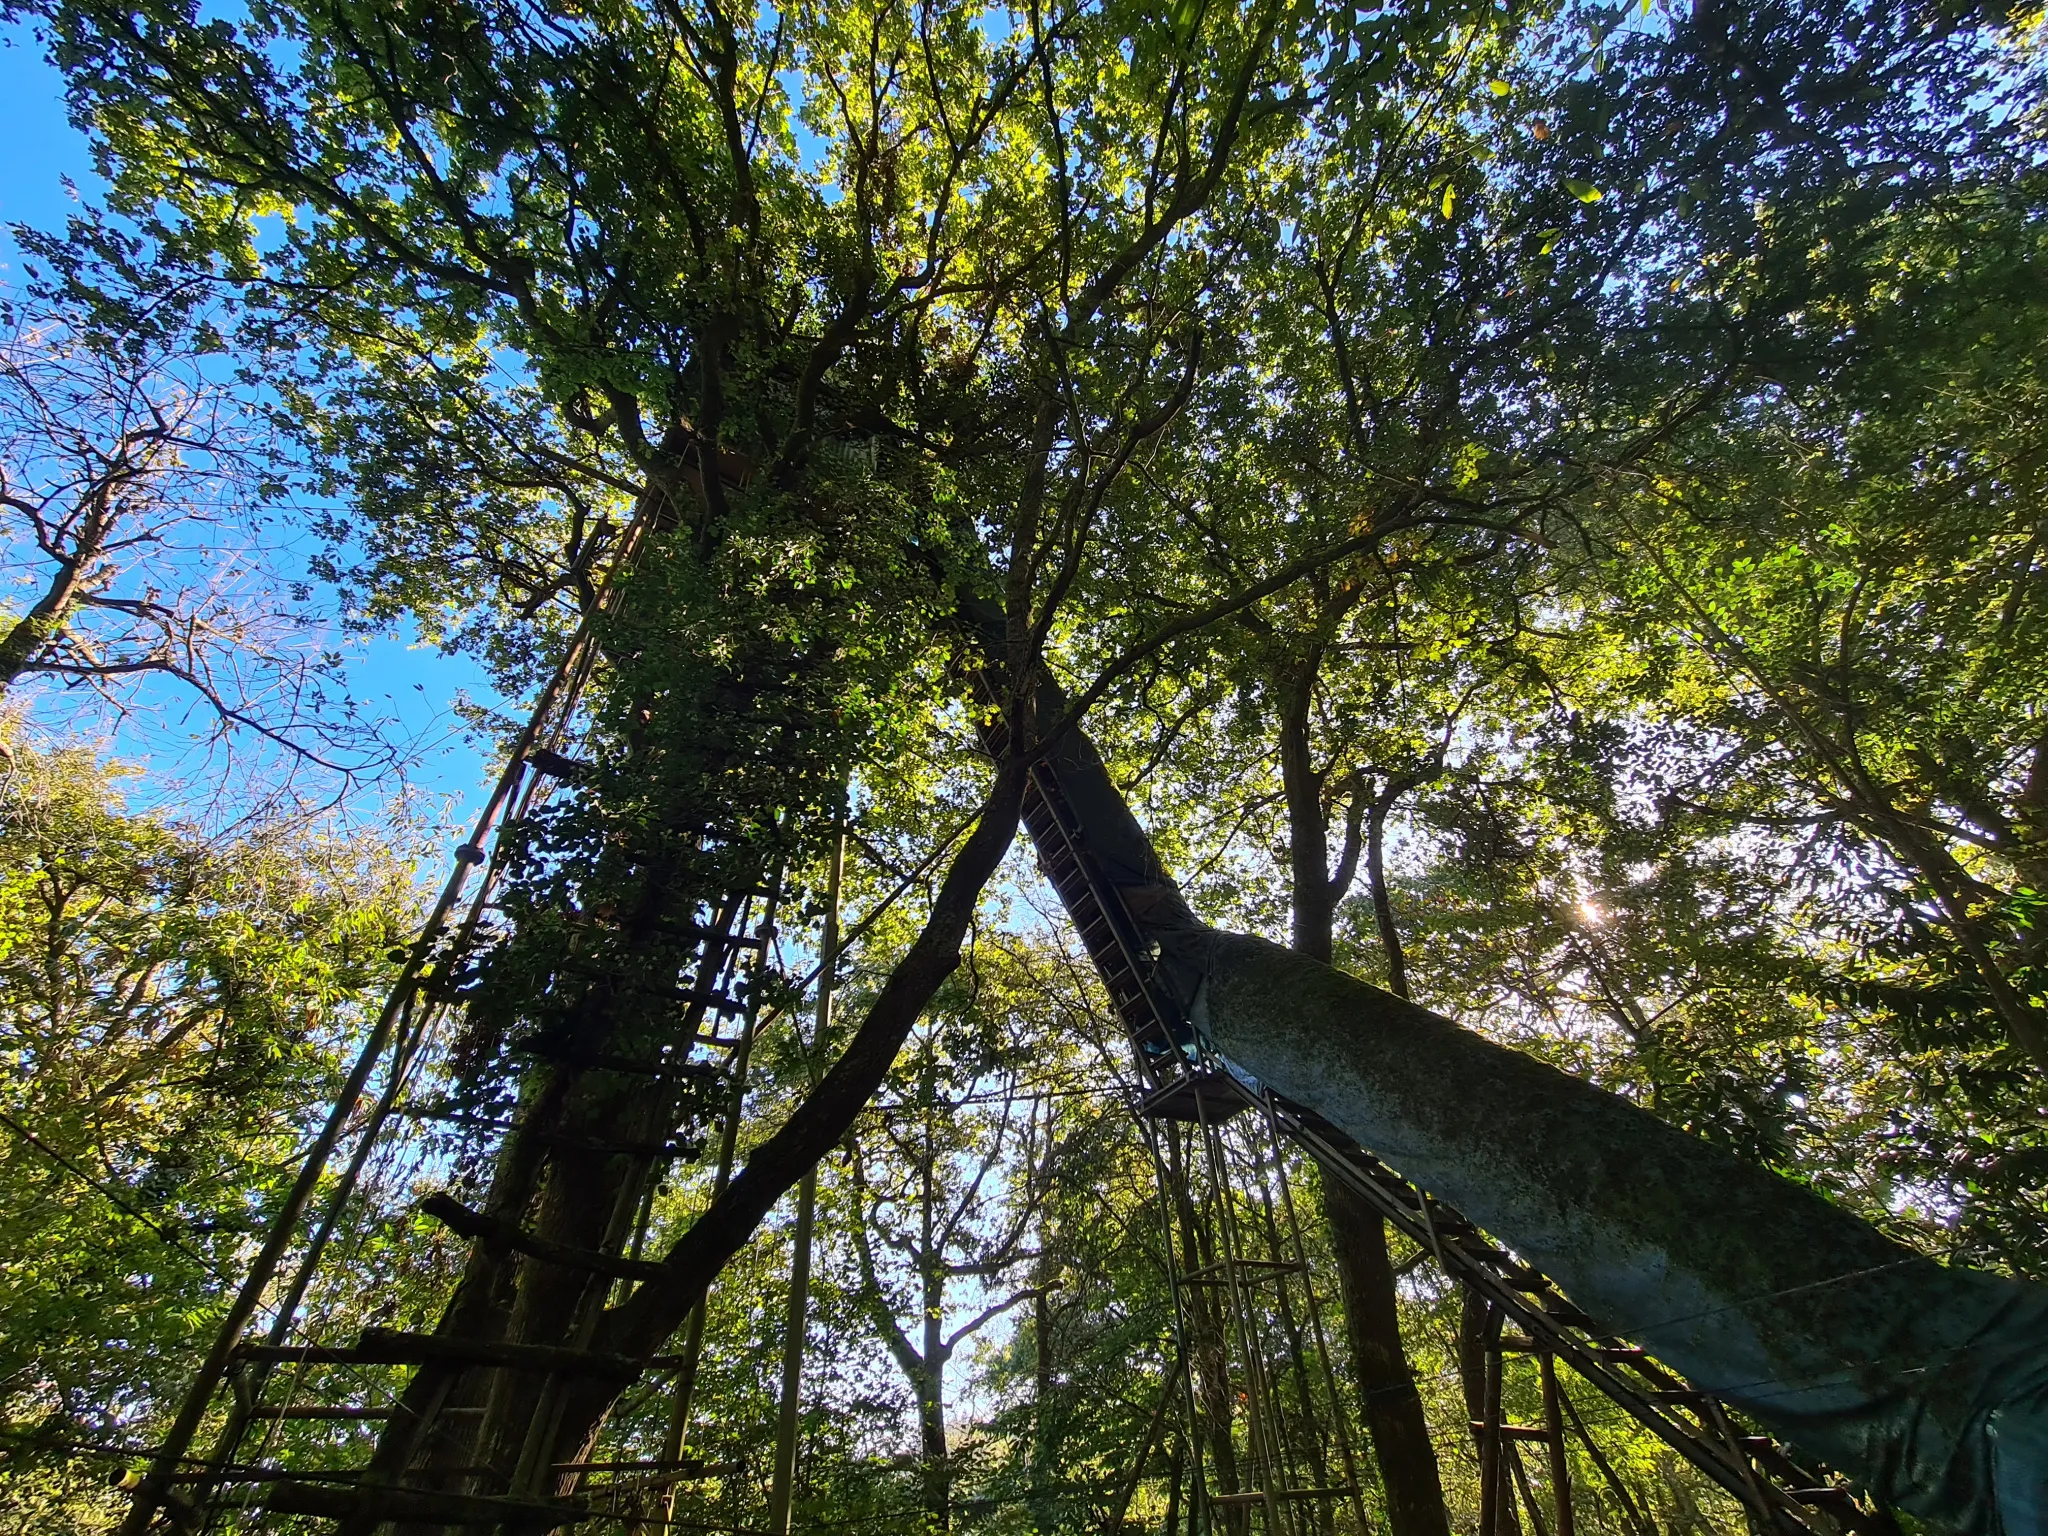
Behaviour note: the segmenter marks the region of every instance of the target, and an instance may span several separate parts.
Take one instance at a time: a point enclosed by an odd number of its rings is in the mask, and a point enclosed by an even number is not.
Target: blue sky
[[[410,645],[405,634],[375,638],[356,647],[350,662],[350,687],[364,709],[387,723],[401,737],[421,743],[406,782],[445,803],[446,812],[456,819],[479,798],[489,766],[484,751],[464,734],[450,707],[459,694],[492,706],[500,702],[481,669],[469,660]],[[59,77],[26,27],[0,27],[0,187],[0,224],[24,223],[56,229],[78,204],[64,184],[67,176],[86,200],[100,188],[84,138],[67,121]],[[0,234],[0,282],[13,283],[18,255],[11,239]],[[112,747],[120,756],[144,755],[145,744],[116,735]],[[373,786],[372,801],[397,786]],[[161,756],[161,741],[148,744]]]

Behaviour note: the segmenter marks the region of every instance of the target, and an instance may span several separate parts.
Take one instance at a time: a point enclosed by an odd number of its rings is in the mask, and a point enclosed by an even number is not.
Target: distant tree
[[[165,681],[211,725],[202,735],[215,747],[254,736],[295,762],[353,775],[380,763],[371,733],[348,715],[337,654],[321,648],[317,627],[289,601],[309,592],[276,569],[279,540],[271,505],[282,493],[282,446],[249,391],[237,386],[208,324],[159,294],[140,292],[126,302],[156,312],[152,322],[114,328],[111,315],[80,299],[31,294],[0,302],[0,577],[22,597],[0,614],[0,697],[17,697],[37,678],[57,681],[69,700],[81,690],[115,719],[135,714],[152,679]]]
[[[933,1531],[951,1524],[953,1467],[946,1408],[947,1369],[962,1345],[1045,1289],[1014,1283],[1012,1276],[1037,1256],[1028,1244],[1044,1189],[1039,1167],[1052,1153],[1046,1104],[1029,1091],[1032,1056],[1002,998],[942,995],[914,1036],[883,1098],[852,1137],[845,1228],[859,1265],[861,1297],[876,1331],[910,1387],[917,1406],[925,1518]]]
[[[295,1149],[332,1094],[365,999],[377,997],[414,914],[405,864],[378,844],[295,831],[220,838],[122,807],[119,771],[80,751],[42,752],[15,740],[0,803],[0,1252],[0,1446],[0,1504],[35,1503],[70,1485],[66,1453],[86,1446],[142,1446],[188,1376],[190,1354],[209,1334],[271,1203],[295,1172]]]

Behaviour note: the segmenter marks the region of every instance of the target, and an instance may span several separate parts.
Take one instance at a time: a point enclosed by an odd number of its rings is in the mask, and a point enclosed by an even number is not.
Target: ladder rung
[[[1496,1433],[1506,1440],[1533,1442],[1548,1442],[1551,1437],[1548,1431],[1540,1427],[1509,1425],[1488,1426],[1483,1421],[1473,1420],[1469,1423],[1476,1434]]]
[[[557,1473],[622,1472],[679,1472],[707,1477],[732,1475],[744,1471],[744,1462],[706,1462],[692,1457],[674,1460],[571,1461],[552,1464],[551,1470]]]
[[[655,1077],[708,1078],[720,1075],[721,1067],[707,1062],[650,1061],[613,1053],[582,1051],[572,1045],[548,1040],[544,1037],[530,1036],[513,1042],[509,1048],[513,1054],[537,1057],[575,1068]]]
[[[355,1349],[362,1357],[381,1357],[385,1363],[414,1363],[437,1362],[597,1376],[638,1375],[639,1364],[624,1357],[555,1346],[495,1343],[422,1335],[375,1327],[363,1329]]]
[[[286,1364],[406,1365],[434,1363],[575,1375],[632,1378],[640,1374],[640,1365],[626,1358],[559,1347],[494,1343],[412,1334],[377,1328],[365,1328],[354,1346],[244,1345],[237,1349],[236,1358],[246,1361]]]
[[[744,1013],[745,1004],[713,989],[693,988],[676,988],[667,990],[662,994],[676,1001],[704,1004],[708,1011],[734,1016]]]
[[[525,762],[537,771],[564,780],[573,781],[587,776],[594,765],[544,747],[535,747],[525,754]]]
[[[1304,1266],[1296,1261],[1237,1258],[1217,1261],[1187,1272],[1189,1278],[1233,1268],[1266,1272],[1300,1272]]]
[[[1234,1080],[1217,1074],[1190,1074],[1173,1080],[1142,1098],[1137,1113],[1147,1118],[1195,1122],[1205,1118],[1211,1123],[1223,1122],[1250,1107]]]
[[[535,1133],[537,1139],[549,1145],[566,1149],[613,1156],[662,1157],[694,1157],[701,1148],[701,1144],[689,1144],[666,1140],[643,1142],[610,1141],[599,1138],[580,1136],[560,1131],[542,1130]]]
[[[1207,1502],[1212,1505],[1229,1508],[1252,1507],[1265,1503],[1267,1499],[1284,1500],[1349,1497],[1357,1496],[1357,1488],[1352,1485],[1290,1489],[1257,1490],[1231,1493],[1217,1493],[1208,1495]]]

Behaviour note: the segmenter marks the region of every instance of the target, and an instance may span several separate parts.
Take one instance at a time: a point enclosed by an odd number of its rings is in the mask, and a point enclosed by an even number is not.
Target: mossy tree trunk
[[[1552,1277],[1608,1334],[1638,1342],[1670,1366],[1859,1483],[1881,1503],[1923,1515],[1954,1531],[2015,1536],[2048,1530],[2048,1290],[1943,1265],[1907,1249],[1820,1195],[1676,1129],[1638,1106],[1320,962],[1267,941],[1210,928],[1192,915],[1086,738],[1070,733],[1050,759],[1094,863],[1158,953],[1156,980],[1213,1048],[1278,1092],[1320,1113],[1417,1184],[1450,1203]]]

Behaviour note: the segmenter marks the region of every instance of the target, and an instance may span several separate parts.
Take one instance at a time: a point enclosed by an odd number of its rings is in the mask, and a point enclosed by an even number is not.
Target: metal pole
[[[770,1536],[787,1536],[791,1521],[803,1352],[807,1319],[809,1276],[816,1193],[815,1167],[803,1175],[799,1187],[782,1367],[781,1393],[767,1523]],[[839,943],[838,925],[845,839],[843,802],[830,858],[825,918],[820,950],[819,986],[814,1045],[822,1045],[829,1029]]]

